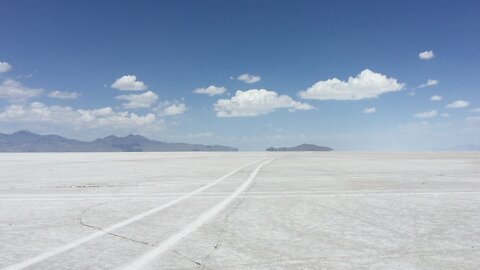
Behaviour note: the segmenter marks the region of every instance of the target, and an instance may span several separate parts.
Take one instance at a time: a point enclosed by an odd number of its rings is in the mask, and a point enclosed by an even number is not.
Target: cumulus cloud
[[[437,115],[437,111],[435,110],[431,110],[433,111],[421,112],[417,113],[413,115],[414,117],[421,118],[431,118],[436,116]]]
[[[446,117],[450,117],[450,114],[448,113],[443,113],[439,116]]]
[[[286,95],[278,95],[276,92],[263,89],[249,89],[251,90],[244,91],[238,90],[232,98],[228,99],[220,99],[214,104],[214,108],[218,117],[237,117],[256,116],[269,113],[279,109],[286,108],[290,111],[301,110],[312,110],[314,107],[308,104],[299,102]]]
[[[372,98],[376,98],[380,95],[385,93],[399,91],[404,87],[404,83],[400,83],[394,78],[390,77],[390,78],[382,74],[374,72],[368,69],[365,69],[355,77],[349,77],[347,81],[342,81],[336,78],[325,80],[327,81],[319,81],[305,91],[300,91],[299,94],[301,98],[306,99],[329,100],[358,100]]]
[[[454,108],[452,109],[460,108],[464,108],[469,106],[469,102],[467,101],[461,100],[457,100],[447,105],[446,108]]]
[[[253,75],[247,73],[240,75],[236,79],[244,82],[248,84],[251,84],[257,82],[261,80],[261,77],[259,76]]]
[[[433,101],[440,101],[444,98],[443,97],[438,95],[435,95],[431,97],[430,100]]]
[[[187,109],[186,105],[184,103],[180,103],[178,104],[173,104],[163,109],[163,115],[174,115],[183,114]]]
[[[419,58],[423,60],[427,60],[431,59],[435,57],[435,55],[433,51],[424,51],[418,54]]]
[[[111,86],[112,88],[120,90],[127,90],[138,91],[147,90],[147,85],[143,82],[136,79],[138,78],[134,75],[126,75],[117,79]]]
[[[192,91],[195,93],[200,94],[206,94],[210,96],[220,95],[226,92],[228,90],[224,87],[219,87],[212,85],[205,88],[198,88]]]
[[[122,104],[123,108],[129,109],[144,108],[148,108],[152,106],[157,100],[158,99],[158,95],[150,91],[140,94],[134,94],[122,95],[115,97],[115,98],[119,100],[124,100],[128,102]]]
[[[479,108],[475,108],[470,111],[472,112],[480,112],[480,106]]]
[[[68,92],[60,91],[56,90],[58,91],[51,91],[48,93],[48,97],[52,98],[61,99],[75,99],[81,96],[81,94],[76,92]]]
[[[187,107],[184,103],[173,103],[173,104],[168,101],[166,101],[162,103],[156,108],[156,112],[161,116],[169,116],[178,115],[182,114],[186,112],[188,108]]]
[[[6,122],[23,123],[38,123],[59,124],[69,126],[76,128],[89,128],[106,127],[116,129],[132,128],[150,126],[159,126],[162,122],[158,122],[155,115],[151,113],[142,116],[134,113],[124,112],[115,112],[112,108],[108,107],[90,110],[74,109],[67,106],[48,106],[39,102],[31,102],[33,103],[18,105],[14,104],[7,106],[4,110],[0,112],[0,121]]]
[[[421,83],[418,87],[417,85],[417,88],[422,88],[438,85],[438,80],[430,79],[428,79],[426,83],[422,84]]]
[[[9,71],[13,68],[12,67],[9,63],[0,61],[0,73],[4,73]]]
[[[18,101],[25,100],[29,98],[40,96],[44,90],[39,88],[29,88],[23,85],[19,82],[15,80],[11,79],[5,79],[0,86],[0,99],[6,99],[10,101]]]
[[[375,107],[372,107],[364,109],[364,111],[362,111],[366,114],[369,114],[376,113],[376,109]]]

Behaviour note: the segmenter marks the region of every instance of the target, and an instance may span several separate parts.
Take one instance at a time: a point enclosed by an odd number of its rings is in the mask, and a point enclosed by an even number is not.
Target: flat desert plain
[[[480,269],[480,153],[377,153],[303,152],[293,153],[240,152],[232,153],[0,153],[0,269],[345,269],[446,269]]]

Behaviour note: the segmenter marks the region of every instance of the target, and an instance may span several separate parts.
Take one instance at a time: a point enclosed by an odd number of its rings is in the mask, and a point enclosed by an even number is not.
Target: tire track
[[[40,254],[36,256],[6,267],[1,270],[19,270],[35,264],[62,253],[75,248],[83,244],[123,227],[140,220],[155,213],[179,203],[188,198],[218,184],[243,169],[264,159],[263,159],[245,164],[212,182],[187,194],[162,205],[119,222],[100,230],[85,236],[66,244]]]
[[[160,243],[154,248],[125,267],[120,269],[129,270],[144,269],[145,266],[157,258],[157,256],[168,250],[174,245],[181,240],[197,230],[203,225],[217,215],[223,210],[235,199],[248,188],[262,167],[270,163],[274,159],[269,159],[259,165],[239,187],[225,199],[197,217],[194,221],[187,225],[181,230]]]

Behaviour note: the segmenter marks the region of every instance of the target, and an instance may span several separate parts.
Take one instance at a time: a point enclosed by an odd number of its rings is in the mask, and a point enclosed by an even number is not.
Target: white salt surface
[[[0,154],[0,269],[288,269],[473,269],[480,269],[480,153],[283,153],[241,152],[237,153],[80,153]]]

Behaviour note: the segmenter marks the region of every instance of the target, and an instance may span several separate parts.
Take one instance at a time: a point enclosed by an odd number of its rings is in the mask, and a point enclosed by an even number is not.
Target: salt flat
[[[0,269],[316,269],[480,269],[480,153],[287,153],[240,152],[236,153],[82,153],[0,154]]]

